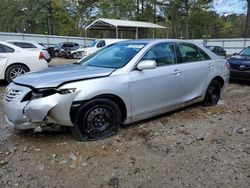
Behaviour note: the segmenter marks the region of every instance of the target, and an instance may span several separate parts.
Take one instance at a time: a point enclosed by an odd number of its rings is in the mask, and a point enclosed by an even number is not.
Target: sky
[[[220,14],[224,15],[233,14],[246,14],[247,10],[246,5],[247,4],[246,0],[214,0],[213,6],[215,11],[219,13]]]

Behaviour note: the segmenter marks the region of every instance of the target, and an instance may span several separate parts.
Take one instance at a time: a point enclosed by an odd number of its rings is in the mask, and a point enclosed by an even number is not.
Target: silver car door
[[[213,63],[214,63],[207,54],[195,45],[194,44],[186,43],[179,43],[178,46],[179,55],[179,59],[183,73],[183,89],[182,94],[183,92],[182,102],[188,102],[196,99],[199,97],[201,97],[209,79],[211,71],[212,71],[214,66]]]
[[[179,104],[181,100],[181,72],[180,65],[176,64],[176,59],[174,45],[170,43],[160,43],[151,48],[144,56],[140,61],[147,60],[155,60],[157,65],[156,69],[151,69],[139,71],[140,70],[134,70],[130,72],[130,87],[131,103],[133,118],[134,119],[147,114],[156,112],[162,110],[166,110],[167,107],[173,106]]]

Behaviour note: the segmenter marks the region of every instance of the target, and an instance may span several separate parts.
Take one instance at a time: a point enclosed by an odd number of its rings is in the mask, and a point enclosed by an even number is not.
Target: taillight
[[[43,60],[44,58],[44,56],[42,52],[40,52],[39,56],[39,60]]]
[[[230,65],[229,62],[226,62],[226,65],[228,69],[230,69]]]

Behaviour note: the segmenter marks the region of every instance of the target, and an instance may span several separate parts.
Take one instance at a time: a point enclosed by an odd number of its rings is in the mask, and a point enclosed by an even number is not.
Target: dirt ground
[[[250,187],[250,84],[240,82],[229,85],[218,105],[210,108],[206,108],[199,105],[195,105],[148,120],[123,127],[116,136],[100,141],[78,142],[72,138],[69,130],[35,133],[31,131],[17,131],[7,125],[4,119],[2,107],[0,109],[0,187],[47,187],[91,187],[106,188],[110,187],[119,188],[177,187]],[[0,89],[1,97],[6,86],[5,82],[0,82]],[[66,60],[56,60],[50,66],[57,65]]]

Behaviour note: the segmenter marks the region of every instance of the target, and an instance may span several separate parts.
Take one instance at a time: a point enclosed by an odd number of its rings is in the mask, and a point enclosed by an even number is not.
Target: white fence
[[[227,52],[228,55],[232,55],[234,53],[239,52],[245,48],[249,46],[250,46],[250,38],[234,38],[232,39],[204,39],[191,40],[194,42],[198,42],[196,43],[203,44],[205,46],[220,46],[224,48]]]
[[[12,40],[29,40],[39,42],[37,43],[42,43],[48,46],[52,46],[60,42],[75,42],[80,44],[81,45],[86,44],[91,40],[90,38],[78,37],[65,36],[45,35],[30,34],[14,33],[10,33],[0,32],[0,39],[1,41]],[[250,46],[250,38],[235,38],[233,39],[199,39],[189,40],[195,42],[196,42],[205,46],[220,46],[224,48],[227,52],[228,55],[238,52],[245,48],[245,47]]]
[[[80,44],[81,45],[87,44],[91,39],[90,38],[78,37],[65,36],[47,35],[30,34],[16,33],[12,33],[0,32],[0,41],[15,40],[25,40],[36,41],[36,42],[45,44],[47,46],[53,46],[56,44],[60,42],[75,42]]]

